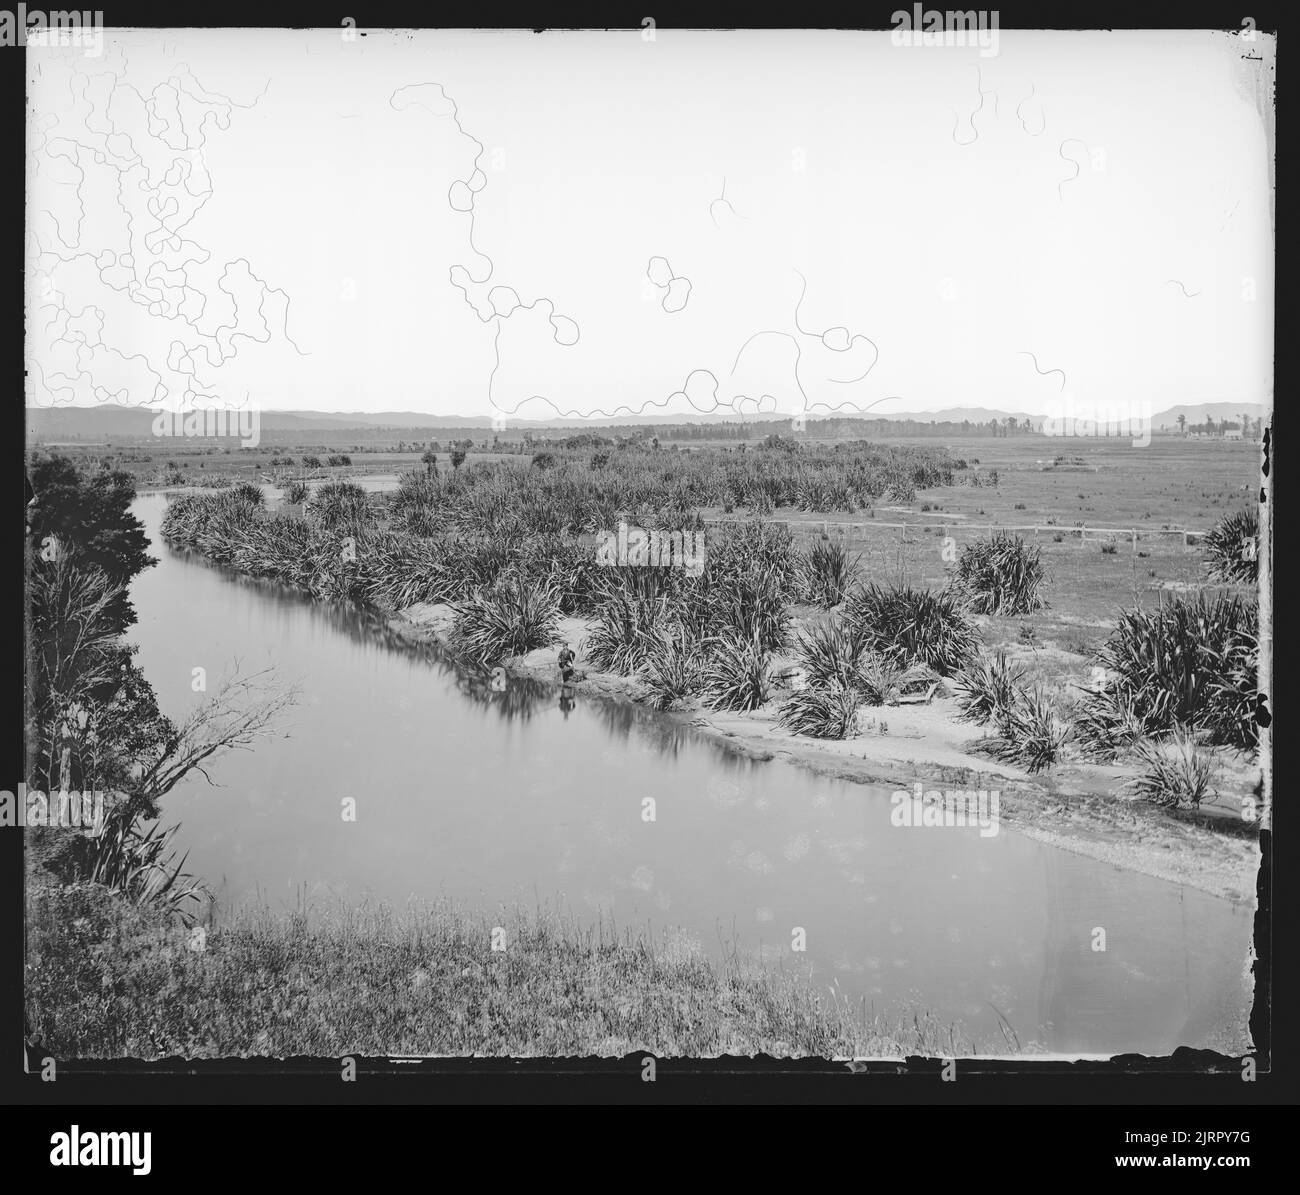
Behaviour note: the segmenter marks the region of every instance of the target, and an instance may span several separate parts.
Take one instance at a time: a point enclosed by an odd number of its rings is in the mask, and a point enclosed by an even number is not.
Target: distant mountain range
[[[93,407],[27,407],[27,435],[42,442],[113,437],[138,438],[151,436],[155,410],[109,404]],[[460,428],[491,428],[491,420],[485,415],[444,416],[408,411],[364,412],[284,411],[266,410],[261,413],[261,430],[290,432],[335,431],[366,428],[419,429]],[[930,412],[871,412],[861,416],[843,415],[835,417],[871,420],[987,424],[992,418],[1002,422],[1010,417],[1038,428],[1045,417],[980,407],[952,407]],[[738,415],[672,415],[621,416],[611,419],[566,419],[511,421],[508,428],[589,428],[595,426],[617,426],[737,422]],[[1239,421],[1243,413],[1255,418],[1265,413],[1260,404],[1213,402],[1173,407],[1153,414],[1152,427],[1174,426],[1182,413],[1190,424],[1202,423],[1209,414],[1216,422],[1225,418]],[[788,414],[745,416],[746,423],[789,423]],[[819,417],[809,416],[809,425],[815,425]]]

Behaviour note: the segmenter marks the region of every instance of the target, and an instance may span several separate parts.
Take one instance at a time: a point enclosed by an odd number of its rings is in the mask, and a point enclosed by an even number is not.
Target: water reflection
[[[1250,992],[1243,969],[1251,941],[1250,910],[1041,845],[1005,830],[995,838],[891,826],[889,791],[817,777],[783,763],[754,761],[702,736],[683,721],[552,684],[513,678],[500,690],[482,670],[460,668],[433,644],[408,642],[376,613],[317,602],[154,544],[161,563],[133,584],[139,662],[167,713],[181,718],[201,697],[189,687],[196,665],[213,673],[235,657],[265,657],[303,690],[287,736],[223,756],[212,767],[217,790],[196,779],[169,795],[165,817],[180,821],[189,867],[238,900],[293,901],[300,886],[353,899],[453,898],[475,909],[556,900],[588,924],[647,925],[716,956],[734,950],[810,970],[816,981],[883,1011],[920,1008],[982,1040],[1000,1041],[1003,1016],[1023,1041],[1062,1050],[1163,1052],[1176,1046],[1240,1046]],[[163,507],[159,497],[137,504],[152,535]],[[1092,928],[1107,929],[1107,952],[1092,951]],[[355,798],[356,821],[340,819],[340,801]],[[796,927],[806,933],[806,952],[791,950]]]
[[[497,688],[490,672],[470,666],[459,665],[450,657],[434,648],[430,653],[430,658],[440,658],[440,665],[455,674],[457,691],[477,705],[489,708],[506,721],[529,721],[542,705],[553,702],[555,687],[530,678],[510,676]]]

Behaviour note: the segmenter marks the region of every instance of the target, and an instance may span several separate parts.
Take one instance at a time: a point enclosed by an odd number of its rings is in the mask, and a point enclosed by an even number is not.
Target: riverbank
[[[26,989],[27,1041],[54,1058],[208,1059],[237,1056],[616,1057],[645,1052],[661,1058],[771,1055],[851,1059],[970,1055],[981,1048],[923,1015],[891,1025],[783,971],[740,963],[713,964],[684,938],[579,926],[545,911],[518,911],[492,919],[446,906],[345,906],[286,914],[263,909],[243,910],[229,924],[189,929],[152,907],[138,906],[98,884],[57,885],[38,870],[28,869]],[[1010,1053],[1012,1043],[998,1041],[996,1052]]]
[[[1234,901],[1253,900],[1260,857],[1255,828],[1241,817],[1242,799],[1250,796],[1257,774],[1253,768],[1224,759],[1218,795],[1195,813],[1178,813],[1124,797],[1122,786],[1137,774],[1133,767],[1067,762],[1037,776],[978,754],[979,734],[973,726],[958,720],[959,706],[954,697],[937,694],[930,703],[877,708],[866,712],[866,734],[843,741],[798,737],[777,723],[776,700],[751,712],[711,711],[697,706],[663,715],[682,721],[734,751],[756,759],[781,759],[819,774],[859,783],[910,789],[917,782],[930,789],[999,789],[1000,815],[1005,827],[1050,845]],[[619,702],[637,702],[642,689],[638,679],[596,671],[582,651],[591,622],[577,617],[560,619],[559,634],[578,654],[576,692]],[[389,626],[402,638],[446,645],[454,614],[448,605],[421,603],[389,615]],[[558,645],[506,661],[507,674],[558,684]]]
[[[779,724],[779,703],[787,696],[794,659],[778,645],[797,642],[800,632],[847,602],[852,570],[846,557],[827,547],[822,564],[845,572],[833,593],[808,588],[813,553],[796,552],[776,524],[755,522],[727,532],[711,556],[707,582],[676,598],[677,617],[711,629],[743,664],[746,643],[762,643],[762,675],[781,679],[764,705],[745,712],[717,712],[690,698],[672,715],[736,752],[758,759],[782,758],[806,770],[847,780],[926,792],[999,790],[999,823],[1053,846],[1237,902],[1253,900],[1259,861],[1255,792],[1260,773],[1233,746],[1201,747],[1205,773],[1194,801],[1178,806],[1130,799],[1153,765],[1094,763],[1076,747],[1052,748],[1044,772],[1025,772],[973,725],[960,720],[950,681],[940,679],[928,703],[859,708],[858,733],[843,741],[795,735]],[[263,511],[253,498],[180,502],[167,509],[162,535],[240,571],[297,588],[319,598],[355,602],[385,614],[397,634],[449,645],[453,602],[502,573],[511,552],[490,538],[441,537],[368,527],[369,510],[360,491],[338,490],[308,520]],[[963,644],[1004,654],[1038,695],[1052,724],[1080,714],[1078,695],[1096,683],[1098,650],[1087,642],[1094,631],[1108,639],[1116,623],[1055,616],[1073,634],[1044,636],[1025,618],[952,611],[946,616],[949,656],[935,656],[951,676]],[[594,626],[587,619],[502,609],[484,615],[492,629],[483,658],[499,659],[511,644],[545,643],[554,630],[579,651],[580,691],[619,702],[636,702],[644,693],[641,679],[601,673],[581,654]],[[515,596],[528,604],[557,568],[567,578],[568,610],[601,609],[587,559],[576,544],[548,543],[540,556],[520,555],[517,564],[533,581]],[[447,483],[416,477],[402,502],[406,519],[422,486],[439,489],[416,521],[445,517],[450,501],[472,501],[474,479]],[[553,645],[508,661],[505,671],[555,684],[560,679]],[[362,552],[334,526],[345,515],[367,539]],[[1235,724],[1223,742],[1248,742],[1248,733]],[[1253,685],[1243,665],[1232,685]],[[1225,716],[1240,720],[1244,706],[1239,700]],[[529,485],[542,486],[550,473],[542,469]],[[877,617],[857,612],[858,626]],[[723,685],[748,684],[748,674]],[[1154,791],[1170,792],[1161,778]]]

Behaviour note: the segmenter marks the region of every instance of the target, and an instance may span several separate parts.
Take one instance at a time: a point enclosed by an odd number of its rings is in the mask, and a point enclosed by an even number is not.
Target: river
[[[904,828],[891,825],[889,791],[812,775],[788,763],[751,761],[649,710],[583,697],[562,704],[556,688],[513,680],[504,694],[469,685],[434,649],[410,647],[386,633],[382,620],[351,608],[315,602],[171,549],[157,537],[165,496],[151,492],[135,504],[159,559],[131,588],[139,619],[128,635],[166,713],[180,720],[205,694],[193,691],[194,668],[205,669],[209,693],[237,659],[246,671],[270,665],[302,695],[279,725],[288,733],[218,757],[209,769],[217,788],[192,776],[165,800],[164,821],[179,821],[189,869],[206,879],[227,905],[255,900],[294,909],[301,899],[451,899],[475,909],[544,904],[619,926],[681,931],[711,954],[735,948],[796,968],[887,1015],[918,1009],[996,1047],[1003,1016],[1024,1045],[1068,1053],[1168,1052],[1181,1045],[1244,1052],[1251,995],[1246,970],[1254,909],[1044,845],[1005,829],[991,838],[972,828]],[[356,801],[354,822],[341,816],[346,797]],[[791,949],[800,928],[807,949]]]

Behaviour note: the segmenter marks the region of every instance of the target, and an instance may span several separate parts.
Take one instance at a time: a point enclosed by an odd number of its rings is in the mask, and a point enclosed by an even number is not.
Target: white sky
[[[106,34],[104,53],[29,48],[29,401],[423,411],[435,414],[689,412],[719,401],[814,412],[935,409],[960,404],[1042,413],[1065,396],[1078,403],[1272,402],[1273,241],[1264,127],[1234,79],[1245,51],[1270,56],[1273,46],[1218,34],[1000,32],[999,49],[892,47],[887,33],[383,33],[345,42],[339,32],[202,31]],[[547,298],[581,333],[557,344],[546,304],[495,316],[485,297],[493,286],[512,288],[524,304]],[[472,176],[479,141],[485,150],[471,217],[449,205],[449,187]],[[651,257],[665,257],[674,275],[672,313],[645,275]],[[456,265],[483,279],[469,289],[485,320],[448,279]],[[836,352],[818,336],[831,327],[858,338]]]

